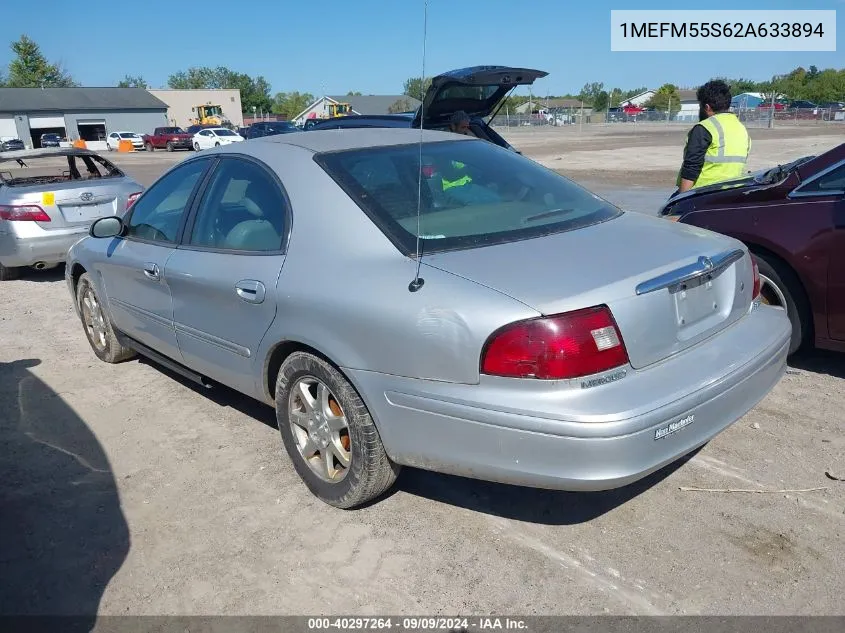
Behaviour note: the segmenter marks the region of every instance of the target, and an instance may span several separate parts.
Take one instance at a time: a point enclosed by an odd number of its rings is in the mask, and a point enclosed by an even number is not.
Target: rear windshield
[[[137,135],[134,133],[121,133],[118,135],[122,138],[128,139],[129,138],[135,138]]]
[[[487,142],[480,141],[448,141],[422,144],[422,170],[420,170],[420,145],[406,145],[342,151],[320,154],[315,158],[385,234],[406,254],[415,253],[418,227],[417,209],[419,200],[419,235],[423,253],[478,247],[578,229],[617,217],[621,210],[569,180],[520,155]]]
[[[235,133],[227,129],[218,129],[213,132],[218,136],[235,136]]]

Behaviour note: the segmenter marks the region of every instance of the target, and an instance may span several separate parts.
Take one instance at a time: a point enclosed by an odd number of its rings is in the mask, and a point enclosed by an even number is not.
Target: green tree
[[[278,92],[273,99],[272,112],[282,115],[286,119],[293,119],[310,105],[315,100],[313,95],[309,93],[291,92],[290,93]]]
[[[590,83],[586,83],[577,97],[578,99],[583,101],[587,104],[594,105],[596,100],[604,90],[604,84],[600,82],[594,82]]]
[[[609,92],[602,90],[593,100],[592,104],[594,111],[601,112],[607,110],[609,106]]]
[[[252,112],[253,107],[264,112],[269,111],[273,106],[273,99],[271,95],[271,86],[262,75],[254,78],[246,74],[233,71],[226,67],[220,66],[215,68],[207,67],[191,67],[184,71],[180,71],[171,75],[168,79],[168,86],[173,89],[236,89],[240,91],[242,108],[246,112]]]
[[[669,112],[670,119],[680,111],[680,98],[677,86],[667,83],[660,87],[650,99],[645,103],[646,107],[653,108],[659,112]]]
[[[404,97],[395,101],[388,109],[388,113],[398,113],[411,111],[415,109],[413,104],[408,97]]]
[[[9,87],[71,87],[76,85],[69,74],[57,63],[50,63],[42,53],[38,44],[26,35],[22,35],[19,39],[11,44],[11,48],[15,56],[8,66],[9,76],[5,84]]]
[[[140,75],[136,76],[127,75],[118,83],[117,87],[128,88],[130,87],[135,88],[143,88],[145,89],[149,87],[146,81]]]
[[[347,96],[361,96],[362,94],[361,92],[357,91],[348,91],[346,95]]]
[[[421,101],[423,100],[425,93],[431,85],[431,78],[429,77],[424,79],[420,77],[413,77],[405,80],[403,87],[403,94]]]

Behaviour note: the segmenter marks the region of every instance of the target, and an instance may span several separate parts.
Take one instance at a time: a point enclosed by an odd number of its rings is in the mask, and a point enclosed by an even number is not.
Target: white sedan
[[[106,141],[108,150],[113,151],[118,149],[121,140],[126,140],[131,142],[135,151],[146,150],[145,145],[142,137],[136,133],[127,131],[117,131],[109,134]]]
[[[193,146],[196,151],[207,149],[217,146],[226,145],[231,143],[245,140],[242,136],[226,128],[207,128],[198,131],[193,137]]]

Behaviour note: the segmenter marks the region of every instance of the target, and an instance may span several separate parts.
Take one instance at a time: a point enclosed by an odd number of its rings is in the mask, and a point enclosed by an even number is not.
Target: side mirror
[[[121,218],[114,216],[100,218],[93,223],[89,230],[89,236],[96,238],[110,238],[118,236],[122,234],[124,226]]]

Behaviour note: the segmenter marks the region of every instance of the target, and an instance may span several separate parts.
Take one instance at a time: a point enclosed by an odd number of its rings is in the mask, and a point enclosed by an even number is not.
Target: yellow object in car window
[[[53,206],[55,203],[55,192],[42,192],[42,204],[45,206]]]

